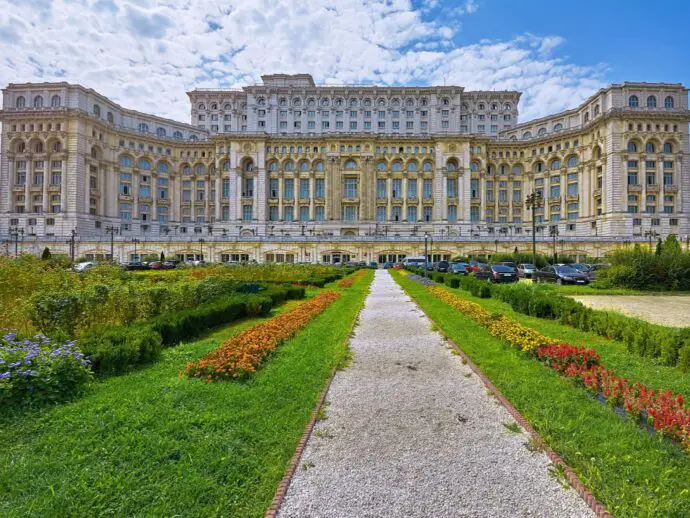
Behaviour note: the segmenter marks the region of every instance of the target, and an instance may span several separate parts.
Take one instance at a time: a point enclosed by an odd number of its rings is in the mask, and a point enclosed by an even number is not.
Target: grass
[[[619,375],[634,381],[638,381],[652,388],[683,393],[685,397],[690,397],[690,375],[682,373],[677,367],[664,366],[656,364],[653,359],[629,353],[625,345],[621,342],[609,340],[594,333],[582,331],[573,327],[561,324],[556,321],[529,316],[513,311],[509,304],[496,299],[482,299],[472,296],[464,290],[444,287],[450,291],[481,305],[492,312],[503,314],[514,320],[532,328],[547,336],[575,345],[580,345],[596,349],[602,360],[603,364],[612,369]]]
[[[587,395],[585,391],[573,385],[570,381],[491,336],[487,331],[431,295],[419,284],[400,276],[394,277],[439,326],[463,349],[542,436],[545,440],[577,473],[580,478],[614,516],[659,516],[678,517],[690,515],[690,457],[678,447],[659,437],[650,435],[635,424],[622,418]]]
[[[39,412],[0,420],[0,516],[55,516],[132,515],[264,516],[327,379],[346,353],[349,334],[367,292],[371,273],[343,292],[343,296],[299,334],[281,346],[256,375],[246,383],[219,382],[210,384],[178,376],[187,362],[198,359],[220,343],[260,320],[243,321],[215,331],[203,339],[166,350],[160,361],[137,372],[96,382],[84,398]]]

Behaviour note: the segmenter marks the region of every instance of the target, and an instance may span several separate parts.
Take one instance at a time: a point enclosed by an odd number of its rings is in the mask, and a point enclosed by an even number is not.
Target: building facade
[[[0,168],[0,235],[8,255],[19,249],[37,253],[45,246],[64,252],[73,233],[77,255],[131,259],[146,254],[226,260],[286,261],[393,260],[423,252],[424,236],[432,240],[433,258],[531,248],[533,214],[540,249],[576,255],[600,255],[623,242],[644,241],[674,233],[684,240],[690,235],[690,167],[688,163],[688,90],[679,84],[626,83],[602,89],[577,108],[527,123],[518,123],[519,92],[466,91],[461,87],[316,86],[310,75],[263,75],[263,83],[238,90],[195,90],[188,93],[191,105],[190,125],[122,108],[91,89],[65,83],[11,84],[3,90]],[[524,202],[534,192],[540,200],[533,211]]]

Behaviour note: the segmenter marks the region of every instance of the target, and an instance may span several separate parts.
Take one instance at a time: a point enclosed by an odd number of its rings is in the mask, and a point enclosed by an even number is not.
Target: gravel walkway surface
[[[527,434],[511,432],[503,424],[515,423],[509,413],[491,397],[480,380],[451,353],[441,336],[432,329],[430,321],[385,270],[378,270],[351,343],[355,361],[350,367],[336,374],[328,394],[327,419],[318,422],[310,438],[279,513],[279,517],[447,517],[540,516],[549,517],[594,516],[573,489],[565,489],[548,470],[550,463],[544,453],[529,451]]]
[[[663,295],[625,295],[621,296],[599,295],[573,296],[572,298],[594,309],[612,310],[653,323],[671,327],[690,327],[690,296],[682,295],[667,296]]]

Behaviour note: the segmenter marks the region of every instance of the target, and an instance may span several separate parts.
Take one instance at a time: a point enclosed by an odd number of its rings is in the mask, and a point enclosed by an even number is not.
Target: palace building
[[[688,90],[680,84],[618,83],[601,90],[574,109],[521,124],[518,119],[519,91],[467,91],[461,86],[426,86],[316,85],[309,74],[262,76],[262,83],[239,89],[195,90],[188,92],[191,108],[189,125],[124,108],[91,89],[67,83],[11,84],[3,90],[0,150],[0,236],[7,256],[15,252],[68,251],[72,239],[78,256],[115,258],[124,261],[163,251],[167,257],[205,257],[207,261],[335,262],[349,260],[382,261],[423,253],[425,236],[433,260],[459,255],[531,249],[533,216],[540,250],[551,253],[601,256],[613,246],[675,234],[685,241],[690,233],[690,187]],[[539,198],[533,210],[525,201],[533,193]]]

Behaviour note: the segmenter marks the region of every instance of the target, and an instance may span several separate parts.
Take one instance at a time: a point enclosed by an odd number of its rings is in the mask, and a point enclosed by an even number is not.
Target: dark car
[[[123,266],[127,270],[143,270],[148,269],[148,266],[143,263],[139,261],[130,261]]]
[[[165,269],[175,269],[177,266],[177,262],[175,261],[164,261],[162,264],[162,268]]]
[[[373,261],[369,263],[369,268],[374,269],[378,269],[378,262]]]
[[[501,262],[498,264],[506,266],[513,268],[517,273],[517,270],[518,268],[516,263],[514,262],[504,261],[506,262]]]
[[[366,261],[361,261],[357,263],[357,266],[360,267],[367,267],[367,265]]]
[[[435,270],[443,273],[448,272],[449,268],[449,263],[446,261],[439,261],[439,262],[435,264]]]
[[[427,261],[426,270],[429,271],[433,271],[435,268],[435,263],[434,263],[430,261],[428,263]]]
[[[516,270],[508,266],[499,264],[495,265],[482,265],[478,271],[474,273],[475,278],[485,280],[492,283],[508,283],[517,282],[518,278]]]
[[[457,274],[466,275],[469,273],[468,268],[469,264],[464,262],[452,262],[454,263],[450,263],[449,272],[452,273]]]
[[[388,261],[383,264],[383,268],[386,269],[392,268],[394,267],[394,263]]]
[[[587,276],[575,269],[569,266],[559,265],[554,266],[547,266],[534,272],[533,277],[533,282],[538,283],[546,283],[551,282],[559,285],[564,284],[575,284],[586,285],[590,282]]]

